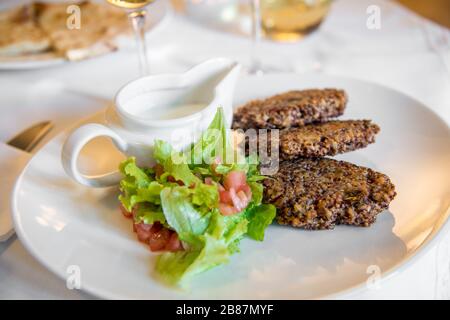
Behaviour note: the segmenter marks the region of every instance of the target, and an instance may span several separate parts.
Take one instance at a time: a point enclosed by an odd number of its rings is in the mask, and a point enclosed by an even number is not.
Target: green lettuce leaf
[[[138,195],[143,189],[152,188],[153,178],[146,173],[145,169],[142,169],[137,166],[134,157],[132,157],[120,163],[119,170],[124,176],[120,183],[120,189],[122,193],[119,197],[119,199],[123,205],[128,211],[132,211],[133,208],[136,203],[146,201],[146,199],[141,199],[143,195],[142,194]],[[156,198],[159,198],[159,190],[154,191]]]
[[[164,253],[157,258],[156,271],[161,279],[168,284],[180,286],[184,286],[190,282],[193,276],[221,264],[227,263],[229,260],[230,253],[227,246],[223,240],[217,240],[207,234],[200,237],[199,242],[201,244],[200,248],[193,250],[171,253]]]
[[[249,222],[248,227],[247,235],[251,238],[255,240],[262,241],[264,240],[264,236],[265,230],[272,222],[275,217],[276,213],[276,209],[273,205],[269,204],[261,204],[263,205],[256,206],[252,208],[246,212],[247,218]]]
[[[194,167],[192,170],[194,174],[198,174],[204,176],[212,176],[213,174],[210,167],[206,167],[196,166],[198,167]]]
[[[155,140],[154,142],[153,155],[154,158],[158,163],[163,164],[170,158],[173,152],[173,150],[172,146],[168,143],[164,141],[160,140]]]
[[[224,163],[226,159],[233,159],[233,151],[227,132],[227,126],[223,110],[220,106],[217,111],[213,120],[206,130],[202,134],[198,142],[194,144],[186,154],[191,158],[191,167],[193,167],[204,164],[212,164],[216,158],[220,158]]]
[[[143,203],[138,206],[135,217],[135,222],[138,223],[142,222],[146,224],[152,224],[156,222],[160,222],[161,224],[165,224],[166,220],[163,212],[160,206],[157,206],[150,203]]]
[[[218,206],[217,205],[219,200],[219,196],[218,189],[216,185],[207,185],[203,183],[200,183],[193,189],[192,202],[195,205],[202,207],[207,210],[210,210]]]
[[[186,157],[183,153],[174,151],[170,145],[166,142],[160,140],[156,140],[154,146],[154,156],[157,161],[164,167],[164,177],[173,176],[175,180],[179,180],[183,182],[186,186],[196,185],[202,181],[197,177],[194,174],[188,166],[188,162]]]
[[[119,199],[124,206],[128,211],[132,211],[133,207],[137,204],[147,202],[154,204],[160,204],[160,193],[164,186],[155,181],[149,182],[147,186],[140,188],[135,186],[133,190],[128,186],[129,182],[125,180],[122,180],[121,185],[122,192],[126,187],[127,191],[119,195]]]
[[[160,195],[161,199],[161,203],[167,223],[177,232],[180,239],[184,241],[189,242],[192,236],[200,235],[204,233],[208,226],[210,217],[198,211],[191,202],[191,190],[185,187],[177,186],[173,187],[167,187],[162,190]]]
[[[121,163],[119,167],[120,172],[126,177],[128,182],[130,183],[134,183],[137,187],[144,187],[149,184],[151,180],[144,170],[140,168],[136,165],[136,161],[134,157],[131,157]]]
[[[247,231],[247,221],[244,215],[238,215],[227,217],[222,216],[216,209],[211,214],[210,222],[205,234],[190,238],[190,246],[189,250],[183,252],[167,253],[162,254],[157,260],[156,270],[162,279],[168,284],[184,286],[189,283],[193,276],[221,264],[227,263],[230,256],[238,250],[238,242]]]
[[[262,201],[263,197],[263,185],[259,183],[255,182],[248,182],[248,186],[249,185],[252,192],[252,204],[255,205],[260,205]]]

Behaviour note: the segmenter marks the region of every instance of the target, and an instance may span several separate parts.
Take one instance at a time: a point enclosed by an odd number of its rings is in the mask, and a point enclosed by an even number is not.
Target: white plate
[[[248,299],[277,298],[317,298],[364,289],[368,277],[379,270],[384,277],[400,270],[428,245],[444,225],[449,214],[450,186],[450,131],[447,125],[422,104],[398,92],[377,85],[345,78],[285,74],[241,79],[236,95],[236,105],[253,98],[265,96],[293,88],[336,87],[346,89],[350,100],[344,118],[372,119],[382,127],[376,143],[364,149],[338,157],[360,165],[364,165],[388,174],[396,186],[398,194],[388,211],[381,213],[377,222],[369,228],[339,226],[333,231],[307,231],[274,225],[269,228],[264,243],[247,240],[242,241],[241,253],[234,256],[229,264],[216,268],[197,277],[190,291],[182,292],[166,287],[153,279],[151,273],[156,255],[150,253],[146,246],[138,242],[130,224],[118,211],[117,189],[94,190],[76,184],[66,176],[60,163],[61,146],[67,132],[55,138],[34,157],[18,180],[12,200],[16,231],[27,248],[40,262],[65,280],[73,264],[81,269],[81,287],[87,291],[102,298],[143,298],[154,299],[201,298]],[[102,171],[116,166],[119,156],[111,151],[110,144],[100,140],[87,147],[80,163],[90,173]]]

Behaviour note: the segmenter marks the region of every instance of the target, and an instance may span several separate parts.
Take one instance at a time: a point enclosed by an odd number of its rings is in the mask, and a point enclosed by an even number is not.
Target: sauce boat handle
[[[69,176],[80,184],[91,187],[106,187],[116,185],[118,184],[122,177],[118,171],[100,175],[92,176],[83,175],[78,169],[77,162],[79,155],[83,147],[90,141],[95,138],[105,136],[111,138],[115,145],[121,152],[125,153],[128,147],[126,141],[123,139],[113,131],[104,125],[92,123],[81,126],[71,133],[63,145],[62,154],[62,160],[63,168]]]

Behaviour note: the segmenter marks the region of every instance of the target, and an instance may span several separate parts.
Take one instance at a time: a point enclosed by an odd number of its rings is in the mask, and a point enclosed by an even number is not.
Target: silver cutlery
[[[50,121],[43,121],[32,126],[24,130],[15,136],[7,142],[7,144],[16,148],[22,150],[26,152],[31,152],[42,140],[49,132],[52,129],[53,125]]]
[[[0,165],[1,166],[6,166],[1,170],[13,176],[3,177],[0,187],[1,193],[5,197],[0,204],[0,242],[8,240],[14,233],[12,219],[10,213],[8,200],[12,192],[15,180],[21,169],[20,165],[25,165],[26,161],[28,155],[31,156],[30,152],[34,150],[39,143],[46,137],[53,127],[53,124],[49,121],[44,121],[33,125],[18,134],[5,143],[12,147],[11,151],[7,151],[9,147],[5,146],[5,144],[2,150],[11,157],[6,157]],[[15,154],[13,149],[17,149]],[[20,156],[25,154],[25,158]],[[13,170],[9,168],[18,168]]]

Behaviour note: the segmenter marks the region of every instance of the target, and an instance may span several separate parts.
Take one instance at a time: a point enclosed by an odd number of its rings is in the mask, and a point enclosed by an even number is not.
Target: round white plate
[[[90,189],[74,183],[65,175],[60,162],[61,147],[67,132],[60,135],[43,148],[31,161],[18,180],[12,200],[16,232],[26,247],[41,263],[64,279],[80,270],[81,289],[103,298],[190,299],[202,298],[211,299],[221,298],[225,299],[318,298],[363,290],[380,274],[385,277],[401,270],[411,263],[412,257],[424,251],[444,225],[450,212],[450,130],[442,120],[420,103],[398,92],[373,84],[345,78],[285,74],[244,78],[238,83],[235,104],[295,88],[312,88],[335,87],[345,89],[349,96],[349,102],[344,118],[359,119],[371,119],[382,127],[376,143],[366,148],[338,157],[357,164],[367,166],[389,175],[396,187],[398,194],[388,210],[380,214],[377,222],[369,228],[339,226],[333,231],[307,231],[274,225],[268,228],[265,241],[261,243],[246,239],[242,241],[241,253],[234,255],[230,263],[216,268],[198,276],[189,291],[179,291],[163,286],[151,277],[156,255],[151,253],[146,246],[138,242],[132,230],[131,222],[123,217],[118,209],[117,189]],[[87,147],[80,162],[88,173],[100,172],[116,167],[120,157],[105,140],[98,140]],[[98,116],[88,121],[102,119]]]

